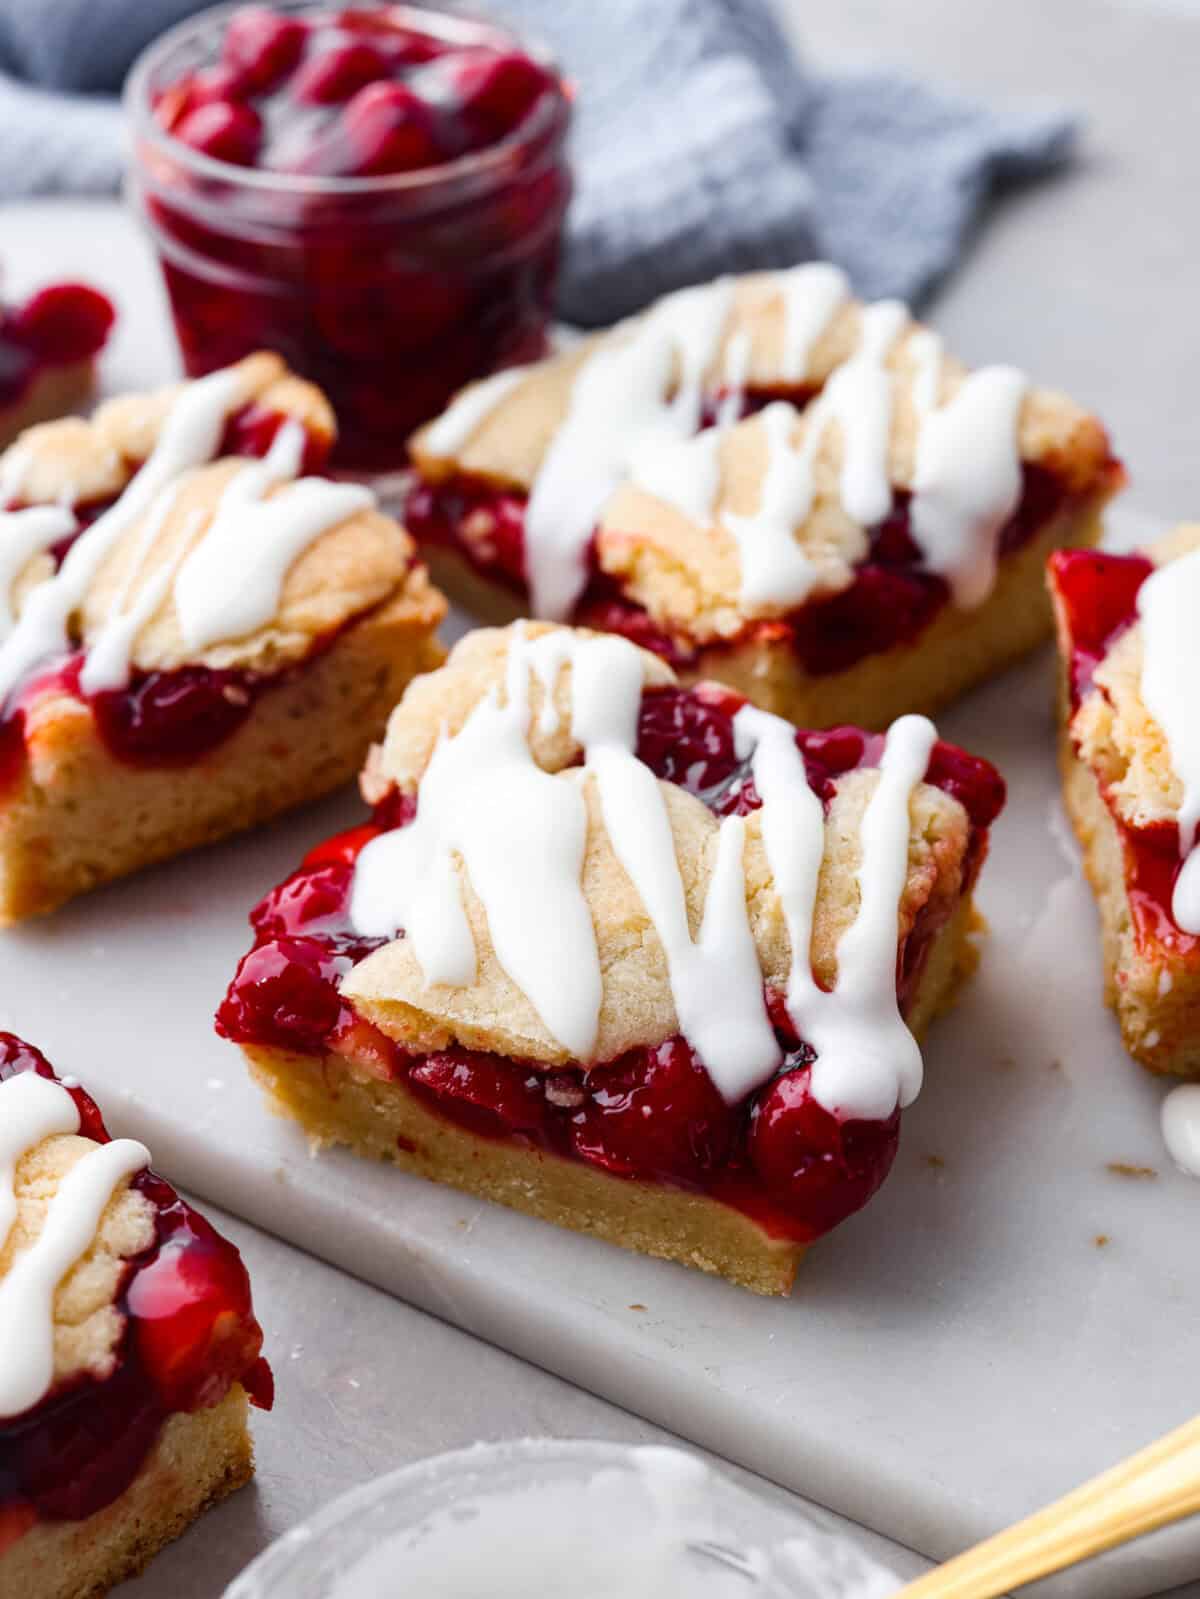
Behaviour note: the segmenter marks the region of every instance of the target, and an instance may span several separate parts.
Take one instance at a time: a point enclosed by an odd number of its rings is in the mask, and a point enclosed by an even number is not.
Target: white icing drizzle
[[[817,262],[804,264],[778,275],[776,280],[784,299],[784,336],[780,371],[785,382],[801,383],[806,377],[813,348],[840,308],[850,298],[850,283],[844,272],[831,264]]]
[[[523,368],[512,368],[492,375],[460,393],[441,416],[431,424],[425,435],[424,446],[431,453],[437,455],[455,455],[473,434],[481,423],[528,373]]]
[[[887,458],[892,414],[892,374],[887,365],[888,355],[910,322],[906,307],[898,301],[886,300],[862,308],[859,341],[852,356],[831,374],[820,394],[805,412],[807,430],[820,433],[833,420],[839,424],[842,436],[841,502],[848,515],[863,526],[871,526],[889,513],[893,499]]]
[[[810,595],[820,575],[794,535],[811,513],[816,491],[815,464],[827,426],[838,423],[842,444],[840,497],[847,514],[866,527],[884,518],[893,503],[888,458],[892,405],[892,375],[886,363],[891,350],[908,323],[907,310],[897,301],[884,301],[864,308],[859,342],[852,356],[831,374],[822,392],[803,413],[804,435],[796,448],[790,436],[802,413],[783,401],[767,407],[759,419],[767,439],[767,469],[763,476],[758,509],[750,514],[723,513],[722,522],[737,542],[742,573],[741,598],[746,605],[798,606]]]
[[[87,651],[80,674],[80,683],[86,694],[122,687],[128,681],[131,649],[136,635],[162,603],[170,584],[171,570],[165,567],[153,575],[130,607],[128,601],[146,558],[162,530],[175,502],[180,483],[174,482],[163,489],[145,516],[125,578],[112,606],[110,614]]]
[[[1161,1112],[1162,1133],[1169,1154],[1179,1169],[1189,1176],[1200,1178],[1200,1084],[1185,1084],[1172,1090],[1163,1101]]]
[[[226,416],[240,397],[240,375],[234,371],[221,371],[186,385],[168,414],[152,454],[116,502],[75,540],[56,574],[33,589],[26,600],[16,627],[0,646],[0,705],[4,702],[27,674],[68,647],[68,625],[98,570],[124,533],[149,511],[160,493],[184,472],[211,459],[218,448]]]
[[[224,639],[247,636],[268,623],[278,610],[285,578],[294,561],[323,533],[378,503],[367,487],[303,477],[266,499],[268,489],[296,474],[304,448],[303,429],[292,423],[283,428],[265,460],[245,469],[229,484],[206,534],[184,560],[175,583],[175,602],[184,641],[196,651]],[[230,572],[237,570],[237,585],[231,585]]]
[[[618,339],[602,346],[585,361],[575,379],[566,415],[549,446],[530,495],[525,518],[526,557],[533,614],[560,619],[569,615],[586,579],[584,555],[602,505],[628,473],[635,451],[693,435],[701,423],[704,375],[714,359],[732,307],[734,287],[730,279],[720,279],[709,285],[686,289],[666,297]],[[678,374],[674,395],[667,398],[673,375]]]
[[[478,978],[478,957],[454,862],[457,855],[484,910],[496,958],[565,1050],[585,1064],[594,1057],[603,990],[595,934],[581,880],[588,827],[583,781],[594,780],[607,835],[663,946],[679,1026],[728,1102],[737,1103],[769,1076],[781,1059],[763,998],[763,979],[747,909],[743,817],[722,820],[698,938],[693,939],[662,783],[634,755],[644,666],[636,649],[618,637],[585,638],[564,630],[532,639],[517,629],[509,644],[504,705],[495,690],[478,704],[455,737],[442,737],[421,779],[416,820],[370,842],[358,857],[350,905],[351,922],[364,936],[389,937],[403,926],[426,982],[469,988]],[[792,727],[779,719],[745,707],[734,721],[740,755],[750,760],[763,805],[762,835],[794,951],[787,998],[798,1028],[819,1053],[812,1090],[825,1107],[849,1115],[881,1117],[915,1098],[922,1078],[919,1051],[898,1013],[895,988],[897,912],[907,872],[910,794],[925,772],[935,731],[925,718],[905,717],[889,733],[879,781],[863,818],[859,915],[838,946],[838,988],[821,992],[810,970],[811,933],[825,834],[822,804],[809,788]],[[545,698],[539,727],[549,735],[558,727],[552,689],[565,666],[571,667],[573,736],[584,748],[584,765],[552,776],[539,769],[529,748],[531,676],[541,683]]]
[[[723,391],[718,408],[716,426],[725,431],[739,420],[750,367],[752,344],[749,332],[743,328],[731,334],[726,347],[722,371]]]
[[[928,569],[945,577],[955,604],[968,610],[982,604],[994,587],[998,557],[997,536],[1019,504],[1023,484],[1017,425],[1028,384],[1024,374],[1012,367],[992,366],[970,373],[948,403],[938,405],[942,355],[941,340],[930,331],[921,331],[911,339],[910,350],[917,367],[913,393],[919,421],[909,527]]]
[[[53,1383],[54,1295],[63,1277],[91,1246],[105,1210],[120,1182],[146,1166],[151,1156],[142,1144],[129,1140],[115,1140],[92,1149],[74,1165],[58,1187],[35,1243],[16,1256],[0,1284],[0,1417],[20,1415],[44,1398]],[[25,1072],[0,1083],[0,1249],[6,1243],[16,1218],[15,1170],[20,1158],[50,1136],[79,1132],[79,1113],[64,1085]]]
[[[1171,763],[1184,791],[1178,814],[1179,846],[1184,863],[1175,883],[1171,916],[1183,931],[1200,935],[1200,852],[1195,848],[1200,817],[1200,720],[1195,711],[1195,685],[1200,679],[1200,549],[1159,567],[1142,584],[1136,601],[1144,640],[1140,690],[1144,704],[1166,737]]]
[[[936,731],[925,717],[904,716],[889,730],[877,785],[861,821],[858,914],[837,945],[837,986],[827,993],[818,986],[811,968],[811,936],[825,836],[822,804],[810,788],[791,724],[748,706],[739,711],[734,722],[739,754],[750,761],[762,805],[762,835],[775,886],[783,907],[792,955],[786,1004],[798,1032],[817,1052],[810,1085],[815,1098],[828,1110],[847,1116],[880,1119],[917,1098],[922,1078],[921,1052],[899,1013],[895,981],[898,908],[906,880],[912,792],[925,774]]]
[[[0,513],[0,640],[5,639],[15,626],[16,620],[12,606],[12,590],[18,576],[33,557],[46,551],[75,530],[77,523],[74,514],[66,507],[41,506]]]
[[[799,450],[792,449],[791,436],[799,415],[792,406],[778,401],[765,408],[758,420],[766,441],[767,465],[761,481],[759,506],[751,515],[724,511],[721,521],[737,542],[741,571],[741,598],[746,605],[773,604],[797,607],[809,596],[817,580],[818,571],[793,532],[808,517],[814,491],[812,465],[820,433],[809,434]]]
[[[26,478],[32,459],[32,452],[28,445],[18,442],[9,447],[0,458],[0,501],[9,506],[20,500],[24,490]]]
[[[664,503],[672,506],[694,523],[706,526],[711,520],[720,484],[720,450],[724,430],[719,426],[702,431],[691,438],[670,441],[636,451],[631,463],[630,481]]]
[[[577,373],[565,418],[550,443],[526,508],[526,554],[534,615],[567,618],[585,581],[585,551],[605,502],[626,477],[702,525],[711,521],[719,489],[716,439],[692,440],[702,415],[703,381],[724,335],[736,291],[732,279],[668,296],[614,341],[599,346]],[[811,595],[817,571],[796,549],[796,529],[811,512],[815,489],[813,467],[825,430],[836,421],[842,435],[841,502],[848,516],[866,528],[885,518],[892,506],[889,457],[894,384],[887,357],[909,325],[907,309],[894,300],[863,307],[858,345],[805,410],[805,436],[794,461],[786,461],[783,421],[770,423],[770,459],[759,513],[724,517],[741,553],[745,604],[796,607]],[[1012,367],[989,367],[969,375],[949,402],[938,405],[942,355],[938,337],[922,331],[912,336],[918,426],[910,525],[928,569],[945,576],[956,605],[980,605],[994,587],[998,534],[1019,502],[1022,481],[1017,429],[1027,379]],[[764,292],[782,294],[784,326],[779,370],[783,383],[804,382],[815,345],[851,294],[846,274],[826,263],[809,263],[774,275]],[[454,455],[520,375],[505,372],[462,394],[426,434],[429,449]],[[736,422],[751,358],[750,334],[739,328],[727,341],[722,367],[725,389],[717,415],[718,431]],[[666,394],[678,361],[680,380],[672,400]]]
[[[303,461],[306,434],[300,422],[287,421],[278,431],[266,456],[242,468],[226,486],[205,535],[189,550],[190,537],[181,537],[179,557],[153,574],[130,599],[170,514],[186,471],[214,458],[227,414],[239,396],[237,373],[222,372],[187,386],[171,409],[153,453],[115,504],[76,540],[58,573],[34,589],[0,653],[0,699],[12,691],[26,673],[67,646],[67,625],[103,561],[138,518],[143,519],[123,584],[102,627],[89,646],[79,679],[86,693],[119,688],[128,681],[134,640],[172,591],[185,644],[194,650],[256,631],[277,612],[286,575],[295,559],[323,532],[377,502],[369,489],[315,478],[301,479],[267,501],[268,491],[295,478]],[[0,592],[6,575],[5,523],[33,516],[34,511],[0,514]],[[66,532],[75,524],[69,512],[46,508],[36,515],[67,521]],[[62,532],[44,537],[48,545]]]

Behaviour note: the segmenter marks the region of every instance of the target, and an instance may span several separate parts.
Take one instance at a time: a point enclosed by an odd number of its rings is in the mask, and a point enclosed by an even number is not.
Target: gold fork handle
[[[993,1599],[1200,1510],[1200,1421],[1198,1417],[1049,1506],[928,1573],[902,1589],[895,1599]]]

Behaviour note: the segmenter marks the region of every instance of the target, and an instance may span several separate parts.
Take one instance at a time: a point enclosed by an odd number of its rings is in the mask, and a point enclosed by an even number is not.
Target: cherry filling
[[[249,1281],[239,1253],[161,1179],[148,1169],[134,1176],[131,1185],[154,1207],[155,1241],[128,1264],[116,1302],[125,1324],[109,1377],[82,1377],[54,1389],[41,1403],[19,1417],[0,1420],[0,1552],[38,1520],[82,1520],[116,1499],[135,1478],[170,1414],[194,1412],[220,1402],[234,1382],[243,1384],[257,1407],[272,1408],[272,1374],[261,1353],[262,1333],[252,1309]],[[45,1057],[13,1035],[0,1032],[0,1081],[28,1070],[57,1081]],[[68,1089],[80,1113],[80,1134],[101,1143],[110,1141],[97,1107],[83,1089],[71,1085]]]
[[[338,464],[371,470],[402,466],[406,436],[473,377],[543,353],[570,182],[563,151],[569,100],[559,77],[496,28],[459,19],[449,26],[433,12],[424,25],[400,7],[318,7],[286,15],[252,4],[219,23],[198,21],[194,35],[146,79],[147,112],[160,136],[147,139],[135,178],[157,241],[188,372],[206,373],[262,346],[275,349],[328,392],[339,418]]]
[[[780,995],[768,990],[768,1004],[784,1060],[773,1081],[734,1107],[722,1100],[701,1060],[681,1036],[589,1068],[542,1070],[527,1062],[457,1048],[422,1056],[409,1054],[343,1004],[337,987],[346,970],[385,941],[357,938],[350,925],[347,906],[357,854],[371,838],[414,819],[414,797],[391,793],[370,822],[330,840],[257,906],[250,917],[256,942],[240,965],[217,1016],[217,1032],[233,1041],[319,1056],[331,1050],[352,1057],[379,1076],[403,1081],[422,1102],[476,1134],[515,1142],[599,1167],[610,1174],[708,1193],[748,1214],[774,1235],[805,1242],[827,1231],[866,1202],[888,1173],[899,1141],[899,1112],[880,1122],[838,1118],[821,1107],[809,1092],[813,1051],[797,1037]],[[733,718],[746,700],[717,684],[701,684],[697,689],[653,688],[642,695],[637,754],[659,777],[688,789],[720,815],[753,811],[761,802],[735,744]],[[986,848],[987,830],[1004,802],[1004,783],[989,764],[939,742],[931,757],[928,779],[962,801],[972,828],[963,892],[968,892]],[[879,761],[883,737],[843,728],[823,733],[796,733],[811,788],[827,804],[842,774]],[[902,1007],[907,1005],[945,913],[920,915],[898,957],[897,981]]]
[[[1081,550],[1057,552],[1050,560],[1050,575],[1068,642],[1067,681],[1072,715],[1085,694],[1095,688],[1094,673],[1122,633],[1137,620],[1137,596],[1143,582],[1156,569],[1148,557]],[[1104,783],[1098,783],[1121,840],[1127,894],[1139,944],[1167,948],[1173,955],[1200,958],[1200,938],[1181,930],[1174,921],[1172,907],[1175,884],[1183,864],[1177,825],[1163,821],[1135,828],[1117,810]]]
[[[134,670],[124,688],[91,692],[84,689],[80,679],[86,653],[75,652],[51,666],[35,671],[0,710],[0,793],[19,780],[26,763],[26,720],[35,701],[50,693],[66,694],[90,706],[97,734],[112,757],[135,768],[184,766],[203,758],[229,740],[247,720],[261,694],[291,679],[292,671],[265,674],[195,665],[160,671]],[[253,403],[230,415],[217,453],[219,457],[265,457],[286,416]],[[61,565],[73,543],[114,502],[104,501],[75,507],[77,530],[49,550],[55,566]],[[319,473],[327,463],[331,441],[307,429],[301,472]],[[315,642],[311,654],[299,669],[333,642],[333,634]]]
[[[730,646],[749,636],[789,641],[808,675],[820,676],[843,672],[868,656],[914,641],[949,601],[949,588],[941,577],[926,570],[910,529],[910,494],[898,490],[890,515],[869,532],[869,550],[847,590],[810,602],[779,621],[752,623],[735,639],[715,641],[704,648]],[[406,524],[419,542],[455,549],[484,575],[522,595],[525,591],[524,495],[458,474],[435,483],[420,480],[411,491],[405,510]],[[573,617],[574,622],[623,635],[681,668],[694,663],[700,650],[695,642],[656,626],[643,608],[626,594],[619,580],[599,570],[592,553],[590,581]],[[1026,464],[1021,502],[998,538],[1001,558],[1023,547],[1068,506],[1072,497],[1062,480],[1045,468]],[[751,394],[745,403],[749,413],[769,397]]]
[[[0,408],[16,404],[41,372],[48,368],[79,364],[94,357],[105,343],[116,315],[113,306],[105,296],[84,284],[62,283],[43,289],[18,308],[0,308]]]

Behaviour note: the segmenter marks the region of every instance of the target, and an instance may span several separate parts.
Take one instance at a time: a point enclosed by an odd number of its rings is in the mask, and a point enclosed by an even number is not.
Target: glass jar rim
[[[245,6],[246,0],[226,0],[189,17],[158,36],[137,57],[127,77],[122,97],[137,160],[137,147],[144,144],[198,178],[269,194],[323,196],[376,196],[434,188],[502,171],[511,156],[547,137],[564,136],[570,116],[570,101],[557,59],[540,40],[519,35],[455,0],[373,0],[379,9],[478,25],[508,40],[550,74],[554,86],[528,116],[501,141],[439,164],[409,172],[352,177],[284,173],[229,163],[200,152],[165,130],[155,118],[150,89],[153,73],[176,47],[221,23]],[[273,8],[282,12],[329,11],[332,0],[273,0]]]

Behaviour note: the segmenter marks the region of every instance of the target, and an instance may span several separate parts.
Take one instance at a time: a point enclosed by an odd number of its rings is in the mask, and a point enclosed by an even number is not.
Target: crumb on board
[[[647,1308],[644,1304],[638,1303],[631,1303],[628,1307],[631,1311],[640,1312],[645,1312]]]
[[[1111,1161],[1107,1163],[1106,1169],[1115,1176],[1137,1180],[1155,1179],[1158,1175],[1157,1169],[1149,1166],[1119,1161]]]
[[[932,1153],[928,1153],[922,1156],[922,1163],[928,1168],[932,1170],[939,1171],[944,1170],[946,1166],[946,1161],[939,1155]]]
[[[1109,1235],[1104,1233],[1100,1233],[1094,1236],[1094,1244],[1096,1248],[1101,1249],[1107,1247],[1110,1241]]]

